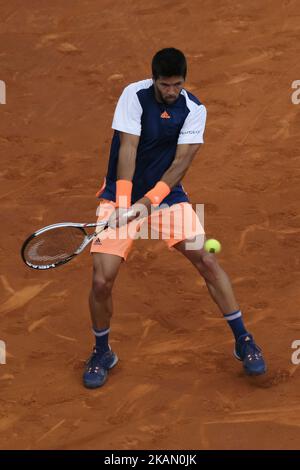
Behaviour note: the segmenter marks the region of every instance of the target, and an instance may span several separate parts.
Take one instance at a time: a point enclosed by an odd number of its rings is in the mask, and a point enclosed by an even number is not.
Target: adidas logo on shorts
[[[98,237],[94,240],[93,244],[96,245],[101,245],[101,241],[99,237]]]

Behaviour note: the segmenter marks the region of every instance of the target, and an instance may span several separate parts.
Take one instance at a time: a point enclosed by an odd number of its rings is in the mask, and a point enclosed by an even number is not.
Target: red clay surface
[[[0,448],[5,449],[198,449],[300,448],[299,368],[291,363],[291,341],[300,338],[299,296],[300,172],[299,106],[291,104],[292,82],[300,77],[300,6],[298,1],[184,1],[138,0],[123,2],[99,1],[50,2],[13,0],[1,3],[0,79],[7,84],[7,105],[0,105],[1,191],[1,278],[0,337],[7,345],[7,365],[0,365]],[[185,51],[189,62],[188,88],[204,102],[208,110],[206,141],[183,182],[193,202],[205,202],[207,235],[222,240],[223,250],[219,258],[231,278],[247,323],[264,350],[270,371],[259,379],[245,377],[239,364],[232,356],[233,338],[196,271],[179,253],[168,251],[162,241],[137,241],[127,263],[123,265],[114,289],[115,314],[112,325],[111,343],[121,359],[104,388],[89,392],[81,384],[82,366],[92,347],[87,299],[91,280],[91,259],[88,252],[60,269],[46,272],[31,271],[23,265],[18,252],[23,239],[35,229],[59,221],[94,221],[97,202],[93,196],[105,173],[111,136],[110,126],[116,100],[126,84],[150,76],[150,59],[158,49],[172,45]]]

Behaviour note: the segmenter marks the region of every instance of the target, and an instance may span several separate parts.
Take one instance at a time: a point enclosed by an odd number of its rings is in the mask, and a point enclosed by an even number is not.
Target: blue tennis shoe
[[[118,363],[118,358],[116,354],[110,349],[104,353],[100,351],[95,347],[90,357],[86,363],[85,370],[83,376],[83,382],[86,388],[97,388],[102,386],[106,381],[108,377],[108,371],[114,367]]]
[[[240,336],[236,342],[234,352],[234,356],[239,360],[243,362],[243,366],[246,374],[251,375],[260,375],[265,373],[267,369],[262,353],[261,348],[255,343],[252,335],[247,333]]]

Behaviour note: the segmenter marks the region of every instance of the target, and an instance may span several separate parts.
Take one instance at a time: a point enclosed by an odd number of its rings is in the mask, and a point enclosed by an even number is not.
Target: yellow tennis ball
[[[214,253],[219,253],[221,250],[221,245],[219,241],[215,239],[209,239],[205,241],[204,248],[207,252]]]

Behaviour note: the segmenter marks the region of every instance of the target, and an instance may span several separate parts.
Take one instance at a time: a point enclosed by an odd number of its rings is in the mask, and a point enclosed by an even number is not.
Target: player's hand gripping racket
[[[85,249],[92,240],[94,236],[99,234],[108,227],[108,220],[96,223],[60,223],[47,226],[35,232],[26,239],[21,250],[21,256],[26,265],[31,268],[43,270],[56,267],[66,263],[79,254]],[[85,228],[99,227],[92,234],[88,234]]]

